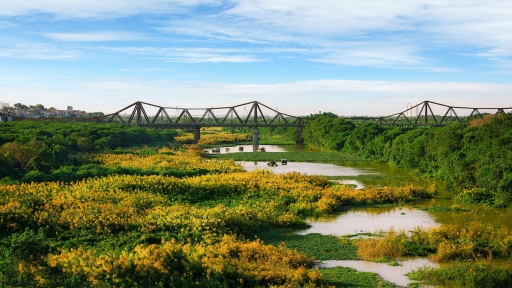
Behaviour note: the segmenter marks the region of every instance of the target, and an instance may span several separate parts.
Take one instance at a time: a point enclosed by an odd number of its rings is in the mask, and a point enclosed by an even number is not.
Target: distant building
[[[408,117],[412,117],[417,115],[414,114],[416,114],[413,108],[412,109],[412,105],[413,104],[409,103],[407,105],[407,109],[406,116]]]
[[[0,101],[0,109],[4,107],[10,107],[9,103],[5,103],[2,101]]]
[[[66,117],[73,117],[74,115],[73,106],[67,106],[66,115]]]

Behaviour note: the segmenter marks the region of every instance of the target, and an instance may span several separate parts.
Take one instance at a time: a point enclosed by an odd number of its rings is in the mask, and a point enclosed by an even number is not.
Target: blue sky
[[[22,1],[0,0],[0,101],[11,103],[38,104],[63,108],[69,105],[81,110],[113,112],[138,100],[170,107],[205,107],[230,106],[256,100],[289,114],[300,115],[328,111],[341,115],[363,115],[382,116],[405,110],[408,103],[416,104],[426,99],[450,105],[477,107],[512,107],[512,5],[506,1],[432,1],[409,0],[392,1],[232,0],[107,0],[54,0]]]

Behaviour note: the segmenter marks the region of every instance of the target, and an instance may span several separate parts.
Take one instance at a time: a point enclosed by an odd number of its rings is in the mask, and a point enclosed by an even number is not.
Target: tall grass
[[[410,279],[420,281],[424,284],[433,285],[439,285],[446,288],[453,287],[476,288],[487,287],[485,288],[502,287],[512,287],[512,272],[508,269],[493,266],[490,261],[477,262],[479,263],[457,262],[449,266],[438,268],[422,268],[407,274]]]
[[[488,259],[495,257],[505,258],[511,256],[512,246],[512,234],[508,229],[495,227],[477,222],[472,222],[465,225],[464,227],[458,224],[451,224],[428,229],[416,228],[412,231],[407,232],[403,230],[399,231],[391,230],[385,234],[380,238],[369,238],[354,241],[354,245],[358,247],[358,256],[363,259],[373,261],[388,257],[415,256],[429,256],[430,260],[437,262],[460,261]]]

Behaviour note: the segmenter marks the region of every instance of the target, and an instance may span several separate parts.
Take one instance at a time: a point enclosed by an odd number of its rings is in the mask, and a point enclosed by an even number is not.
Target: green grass
[[[464,287],[471,288],[486,287],[490,288],[495,287],[512,287],[512,272],[504,268],[494,267],[490,264],[484,263],[466,263],[456,262],[446,267],[436,268],[421,268],[405,275],[411,279],[421,281],[422,284],[433,285],[445,287]]]
[[[424,207],[420,208],[418,207],[414,207],[414,208],[425,211],[431,211],[450,212],[469,212],[472,210],[465,208],[464,208],[457,206],[446,207],[442,206],[432,206],[428,207]]]
[[[277,246],[283,243],[289,248],[303,253],[310,257],[313,257],[317,260],[359,260],[356,253],[357,247],[353,246],[348,238],[343,238],[331,235],[312,234],[302,235],[295,234],[289,229],[277,229],[275,230],[259,233],[256,235],[265,243]]]
[[[322,274],[323,278],[328,284],[336,287],[367,288],[373,288],[377,287],[388,288],[393,288],[397,286],[395,284],[388,281],[382,279],[378,274],[370,272],[359,272],[353,268],[343,267],[337,267],[335,268],[324,268],[317,270]]]
[[[267,161],[279,159],[287,159],[291,162],[333,162],[337,163],[342,162],[369,162],[367,160],[357,156],[339,153],[337,152],[271,152],[273,153],[265,152],[238,152],[235,153],[208,155],[208,157],[219,159],[233,159],[236,161]]]

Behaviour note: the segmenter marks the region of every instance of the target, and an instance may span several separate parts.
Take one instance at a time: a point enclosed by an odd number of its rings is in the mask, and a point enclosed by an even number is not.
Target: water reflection
[[[384,279],[402,286],[407,286],[407,284],[412,282],[409,278],[403,275],[424,266],[438,268],[440,264],[433,263],[423,258],[400,261],[401,266],[391,266],[385,263],[377,263],[364,261],[348,260],[330,260],[322,261],[321,267],[325,268],[340,267],[349,267],[364,272],[372,272],[377,273]]]
[[[223,154],[227,153],[246,152],[256,152],[263,147],[266,152],[290,152],[315,151],[320,151],[322,150],[312,148],[306,145],[302,145],[298,144],[294,145],[265,145],[259,144],[258,146],[248,145],[241,145],[231,146],[219,147],[219,152],[217,153]],[[210,154],[214,148],[207,150]]]
[[[381,231],[387,231],[392,228],[396,230],[404,230],[408,231],[420,226],[423,228],[429,228],[439,225],[431,214],[427,212],[407,207],[373,208],[369,206],[364,208],[352,208],[339,214],[326,217],[314,219],[310,218],[306,220],[312,226],[307,229],[298,231],[295,233],[303,235],[311,233],[317,233],[325,235],[348,235],[367,232],[371,233]]]
[[[292,172],[296,172],[305,173],[309,175],[339,176],[353,176],[365,174],[372,174],[376,173],[374,169],[370,168],[355,168],[347,167],[339,165],[319,163],[301,162],[290,162],[286,165],[280,165],[280,159],[276,159],[278,166],[268,166],[266,162],[239,162],[247,171],[251,171],[257,169],[267,168],[274,173],[279,174]]]

